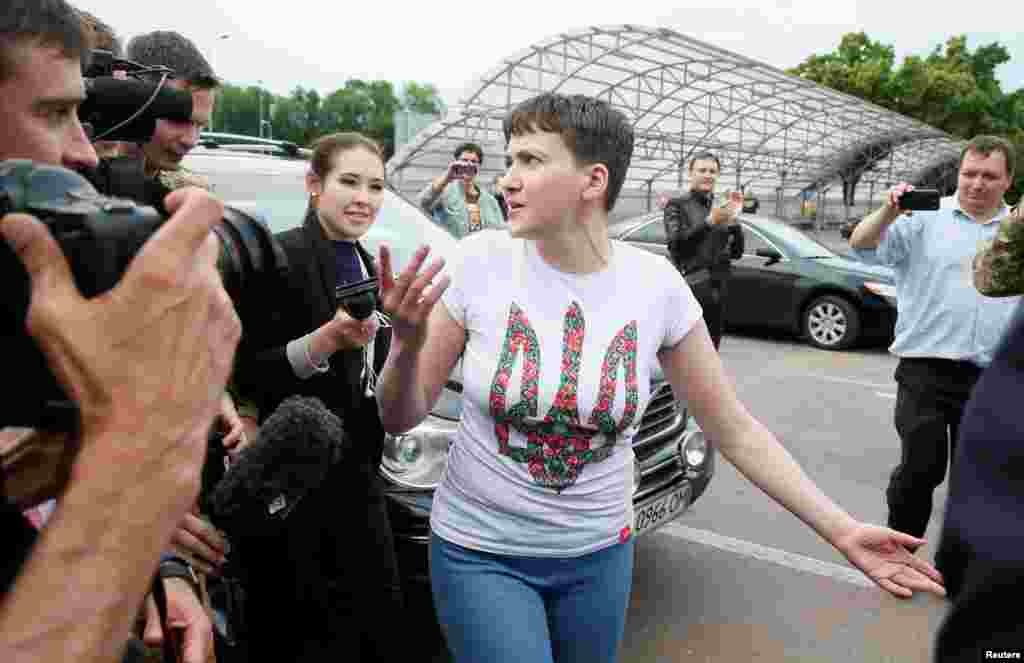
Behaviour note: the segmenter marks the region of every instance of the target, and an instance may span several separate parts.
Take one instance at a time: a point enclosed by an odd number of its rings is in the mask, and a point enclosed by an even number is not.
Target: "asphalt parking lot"
[[[631,663],[654,661],[930,661],[934,638],[948,604],[943,599],[922,595],[906,600],[892,598],[874,587],[827,543],[723,462],[705,495],[682,518],[639,542],[633,597],[621,661]],[[892,425],[895,359],[881,346],[839,353],[816,350],[792,338],[727,335],[722,344],[722,358],[745,405],[773,431],[822,490],[857,518],[881,524],[885,522],[884,486],[899,454],[899,442]],[[937,544],[945,498],[945,486],[939,488],[926,539]],[[934,551],[930,544],[919,553],[931,560]]]

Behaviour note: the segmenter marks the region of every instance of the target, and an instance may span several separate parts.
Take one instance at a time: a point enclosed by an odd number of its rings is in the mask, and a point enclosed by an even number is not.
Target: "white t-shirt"
[[[618,542],[632,522],[633,462],[631,443],[650,397],[650,381],[659,350],[679,343],[701,316],[701,309],[683,278],[666,259],[614,241],[608,268],[586,276],[562,273],[544,262],[532,241],[511,238],[505,230],[479,232],[460,241],[461,250],[448,270],[452,280],[442,299],[452,317],[468,330],[463,365],[463,411],[445,474],[433,500],[431,527],[440,538],[468,548],[505,555],[566,557],[586,554]]]

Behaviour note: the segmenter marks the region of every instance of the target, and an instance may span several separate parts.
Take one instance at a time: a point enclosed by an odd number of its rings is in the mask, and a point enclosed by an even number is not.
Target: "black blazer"
[[[295,375],[286,353],[287,343],[313,331],[334,317],[337,307],[335,294],[336,272],[334,247],[321,228],[315,212],[310,210],[301,226],[275,235],[289,260],[289,270],[276,292],[267,292],[266,315],[260,316],[260,321],[244,329],[236,361],[235,380],[242,394],[254,400],[259,407],[261,420],[268,416],[286,397],[296,394],[319,397],[329,409],[341,418],[347,433],[354,436],[354,453],[373,468],[379,463],[383,433],[374,398],[365,396],[365,385],[362,377],[363,350],[340,351],[330,357],[330,370],[303,380]],[[390,337],[379,332],[376,343],[377,371],[382,365]],[[377,268],[372,256],[357,242],[357,250],[371,276],[376,276]]]

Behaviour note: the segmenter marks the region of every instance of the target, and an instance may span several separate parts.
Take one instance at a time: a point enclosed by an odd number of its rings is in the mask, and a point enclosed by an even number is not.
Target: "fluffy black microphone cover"
[[[257,439],[243,451],[213,491],[209,501],[212,522],[230,537],[276,536],[281,525],[302,499],[322,483],[330,467],[341,460],[349,447],[349,441],[340,418],[328,410],[320,400],[312,397],[292,396],[283,401],[262,425]]]

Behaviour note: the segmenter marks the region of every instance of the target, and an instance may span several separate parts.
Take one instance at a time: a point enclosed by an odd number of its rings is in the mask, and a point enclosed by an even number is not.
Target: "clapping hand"
[[[729,194],[726,204],[720,207],[711,208],[710,221],[712,225],[727,225],[735,223],[739,213],[742,209],[743,203],[743,193],[734,191]]]

